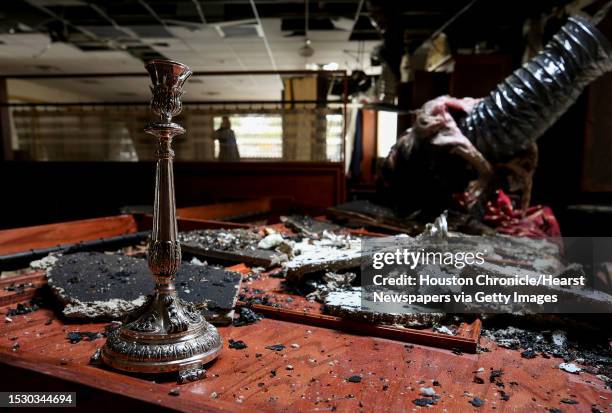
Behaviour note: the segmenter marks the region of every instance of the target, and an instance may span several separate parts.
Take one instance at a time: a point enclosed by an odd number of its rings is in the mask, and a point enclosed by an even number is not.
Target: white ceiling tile
[[[170,33],[179,38],[186,39],[191,39],[210,40],[219,39],[219,35],[213,27],[202,27],[197,29],[185,27],[177,26],[171,26],[167,28]]]
[[[144,62],[123,51],[106,51],[84,52],[73,45],[61,43],[50,43],[47,34],[28,34],[0,35],[0,73],[4,74],[29,73],[46,73],[36,66],[52,66],[50,73],[102,72],[144,72]],[[168,30],[177,38],[142,38],[142,42],[167,57],[188,64],[193,70],[202,71],[271,70],[272,66],[263,38],[221,38],[213,26],[171,26]],[[309,32],[315,54],[311,58],[305,58],[298,55],[298,50],[304,43],[304,37],[285,37],[289,33],[280,31],[280,19],[263,19],[262,28],[268,39],[278,70],[304,70],[306,62],[319,63],[337,62],[341,67],[358,67],[355,59],[343,52],[347,50],[356,55],[360,42],[347,42],[348,32],[339,31]],[[197,100],[224,99],[237,100],[263,96],[278,100],[281,84],[278,76],[201,77],[204,83],[188,83],[186,98]],[[81,93],[89,99],[93,96],[100,99],[127,100],[149,99],[148,78],[102,78],[98,84],[84,83],[70,79],[61,82],[52,80],[54,86],[64,88],[72,93]],[[370,49],[379,42],[364,42],[365,53],[362,61],[368,65]],[[135,95],[130,97],[122,96],[124,91]],[[156,43],[168,44],[167,47]],[[207,93],[219,93],[214,96]]]
[[[49,35],[40,33],[23,33],[25,34],[11,35],[8,36],[15,38],[17,42],[26,45],[33,45],[31,46],[49,44],[51,41]]]

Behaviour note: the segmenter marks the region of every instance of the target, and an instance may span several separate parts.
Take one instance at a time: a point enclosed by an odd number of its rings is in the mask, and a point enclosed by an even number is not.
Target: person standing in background
[[[236,161],[240,160],[240,157],[234,131],[231,128],[231,123],[228,116],[223,116],[222,119],[220,128],[215,131],[213,138],[214,139],[219,141],[219,154],[218,159],[225,161]]]

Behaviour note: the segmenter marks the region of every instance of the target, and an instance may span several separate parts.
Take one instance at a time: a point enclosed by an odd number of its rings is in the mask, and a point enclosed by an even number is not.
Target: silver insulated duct
[[[538,138],[575,102],[585,86],[606,72],[612,70],[612,47],[607,39],[588,21],[579,17],[571,17],[568,21],[539,54],[513,73],[503,81],[460,122],[459,127],[465,135],[488,160],[493,163],[507,160]]]

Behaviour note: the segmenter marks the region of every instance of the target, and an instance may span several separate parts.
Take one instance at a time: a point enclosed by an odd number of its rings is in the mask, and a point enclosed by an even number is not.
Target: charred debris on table
[[[142,294],[153,289],[153,279],[145,259],[126,256],[93,252],[84,252],[59,256],[47,271],[49,286],[57,298],[64,306],[62,313],[68,318],[77,319],[119,319],[145,302],[147,298]],[[180,297],[194,303],[210,321],[222,324],[230,323],[238,294],[242,276],[238,273],[211,266],[183,263],[177,274],[176,287]]]
[[[105,337],[105,335],[101,333],[95,332],[83,332],[75,331],[67,333],[67,338],[71,344],[76,344],[83,340],[89,341],[93,341],[99,338]]]
[[[36,288],[36,286],[32,283],[18,283],[16,284],[14,283],[10,285],[5,287],[4,286],[4,290],[8,292],[17,293],[15,294],[20,294],[26,291],[26,290]]]
[[[237,340],[229,339],[228,343],[228,347],[231,349],[242,350],[247,348],[248,347],[246,343],[245,342],[241,340]]]
[[[240,307],[237,311],[237,316],[234,317],[233,322],[233,326],[239,327],[248,325],[253,324],[262,319],[263,317],[262,315],[255,312],[250,308],[246,307]]]
[[[93,341],[97,339],[107,337],[109,333],[110,333],[122,324],[119,322],[114,322],[107,325],[102,332],[76,331],[68,332],[66,337],[71,344],[76,344],[82,341]]]
[[[574,334],[561,330],[524,329],[511,326],[507,327],[484,327],[481,335],[492,340],[502,347],[515,350],[520,350],[523,358],[529,359],[538,357],[559,359],[558,368],[570,374],[579,374],[582,370],[596,375],[605,382],[609,388],[612,383],[612,352],[606,336],[597,337],[593,334],[584,335],[584,330],[576,330]]]
[[[179,233],[179,239],[184,253],[192,255],[200,259],[225,263],[243,263],[250,266],[260,266],[268,268],[278,265],[287,260],[287,255],[278,248],[283,241],[283,237],[274,232],[266,233],[258,229],[240,229],[219,229],[197,230]]]
[[[38,297],[34,297],[28,304],[18,303],[15,308],[9,308],[6,313],[5,316],[10,318],[15,316],[28,314],[38,310],[42,304],[42,298]]]
[[[217,230],[197,231],[197,236],[210,238],[207,242],[219,250],[231,251],[249,249],[285,254],[287,259],[279,264],[285,269],[287,287],[304,295],[307,299],[323,302],[328,313],[344,317],[351,317],[351,312],[363,321],[365,315],[355,306],[347,305],[347,300],[354,304],[359,297],[359,262],[364,253],[360,248],[360,239],[349,234],[346,230],[310,219],[295,217],[283,218],[286,225],[296,231],[297,235],[286,236],[272,229],[246,230]],[[602,346],[591,347],[566,339],[563,345],[559,346],[561,336],[553,332],[534,332],[510,327],[484,329],[484,335],[506,347],[520,350],[524,358],[529,359],[537,357],[559,357],[561,362],[585,365],[585,370],[601,375],[609,385],[611,354],[609,349]],[[99,261],[116,260],[117,271],[105,271],[111,274],[116,288],[109,288],[110,293],[124,291],[135,275],[143,282],[153,282],[144,260],[124,256],[92,253],[79,253],[57,258],[49,262],[51,283],[58,277],[55,269],[67,264],[76,265],[79,257],[88,258],[89,264],[83,262],[81,266],[93,265],[98,273]],[[549,270],[562,269],[562,263],[553,247],[542,249],[533,248],[533,240],[505,236],[491,237],[500,240],[495,249],[500,255],[500,262],[507,258],[516,258],[523,262],[535,262],[538,266]],[[369,322],[409,326],[414,328],[434,326],[443,334],[454,333],[453,325],[458,325],[461,319],[445,318],[443,313],[427,313],[426,316],[402,318],[395,314],[375,313],[370,312],[364,320]],[[237,310],[237,316],[232,320],[235,326],[245,326],[256,322],[262,317],[250,308],[248,304],[279,305],[273,297],[262,292],[254,296],[240,295],[239,299],[248,305]],[[72,275],[68,277],[68,270],[62,282],[68,286],[81,285],[84,292],[91,293],[91,285],[102,285],[102,289],[95,289],[97,294],[105,289],[104,283],[83,283],[78,273],[71,270]],[[181,282],[180,272],[177,285],[180,293],[192,292],[192,285],[187,281]],[[21,305],[10,314],[22,314],[31,311],[31,307]],[[501,264],[487,263],[493,270],[502,271],[512,269]],[[132,271],[131,260],[141,261],[142,271]],[[181,267],[196,271],[203,268],[214,269],[186,263]],[[262,269],[258,269],[246,277],[257,278]],[[180,234],[187,241],[195,232]],[[140,286],[137,291],[148,291],[150,287]],[[229,308],[233,308],[235,297],[228,303]],[[234,273],[239,280],[241,275]],[[521,254],[527,254],[527,259]]]
[[[349,234],[345,230],[331,231],[340,227],[322,222],[318,225],[311,218],[293,216],[282,220],[293,223],[293,228],[299,233],[290,235],[284,235],[269,227],[262,229],[200,230],[178,234],[184,251],[201,259],[218,260],[228,263],[244,263],[250,266],[260,266],[268,269],[281,266],[289,282],[299,282],[305,275],[324,270],[333,271],[342,270],[359,266],[360,252],[360,239]]]

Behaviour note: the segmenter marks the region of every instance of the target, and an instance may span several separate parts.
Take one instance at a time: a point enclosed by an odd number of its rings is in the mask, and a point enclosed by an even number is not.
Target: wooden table
[[[473,355],[457,355],[448,350],[409,345],[391,340],[346,334],[341,332],[268,319],[249,326],[219,328],[224,340],[224,348],[219,359],[208,368],[208,379],[179,386],[169,378],[156,382],[146,378],[125,375],[88,363],[95,349],[103,344],[104,339],[71,344],[65,336],[72,331],[104,331],[105,323],[87,324],[64,324],[52,310],[44,308],[31,313],[14,317],[0,326],[0,356],[3,390],[43,390],[57,388],[77,390],[77,402],[80,407],[100,407],[99,402],[104,399],[107,411],[115,403],[149,410],[161,407],[182,411],[228,412],[255,411],[284,411],[395,412],[419,409],[411,402],[419,397],[419,388],[431,386],[434,379],[441,385],[433,387],[441,398],[432,411],[467,411],[475,409],[467,402],[473,397],[464,395],[467,391],[486,401],[479,411],[543,411],[547,407],[557,407],[565,411],[591,411],[591,403],[608,409],[612,394],[599,379],[588,373],[574,375],[555,369],[560,359],[522,359],[519,352],[501,348],[483,339],[483,344],[492,351]],[[504,369],[503,382],[511,400],[502,402],[497,385],[489,382],[490,369]],[[243,350],[228,349],[228,339],[243,340],[249,347]],[[484,384],[473,383],[473,378],[480,367],[484,367]],[[579,403],[575,405],[562,405],[560,399],[574,397]],[[270,344],[282,344],[287,347],[280,352],[266,349]],[[359,384],[345,379],[358,374],[363,378]],[[169,395],[169,391],[176,388],[181,392],[178,396]],[[0,308],[2,315],[8,310],[7,306]]]
[[[609,412],[612,394],[598,377],[585,372],[575,375],[556,369],[561,359],[522,359],[519,351],[500,348],[482,337],[480,344],[491,351],[477,354],[455,354],[451,351],[364,335],[359,335],[273,319],[264,319],[247,327],[220,327],[225,346],[218,360],[208,367],[208,378],[179,386],[171,379],[130,376],[89,364],[89,358],[104,342],[104,338],[71,344],[66,337],[69,332],[82,331],[103,332],[107,323],[70,324],[58,317],[59,311],[43,307],[35,312],[11,317],[11,322],[0,319],[0,382],[2,391],[77,391],[77,406],[90,411],[147,411],[170,410],[204,412],[272,411],[276,412],[327,411],[352,412],[400,412],[420,410],[412,401],[419,398],[420,387],[433,387],[440,399],[429,411],[461,412],[465,411],[528,412],[559,408],[563,411],[591,411],[591,404]],[[119,218],[125,224],[111,230],[110,235],[136,231],[132,219]],[[3,316],[17,303],[4,292],[0,296],[0,312]],[[488,380],[491,369],[503,369],[503,389]],[[254,284],[270,291],[278,288],[279,280],[267,279]],[[245,350],[228,349],[228,339],[243,340],[248,346]],[[24,229],[22,240],[29,248],[55,245],[55,238],[33,247]],[[317,309],[317,305],[296,297],[292,307]],[[469,402],[475,395],[485,401],[482,407],[474,408]],[[475,372],[482,367],[483,384],[474,382]],[[284,344],[286,349],[275,351],[265,348],[273,344]],[[579,404],[569,405],[559,402],[565,398],[574,398]],[[37,232],[47,233],[60,227],[36,228]],[[356,375],[361,376],[361,382],[355,383],[345,380]],[[502,401],[500,389],[510,396],[508,401]],[[24,293],[18,299],[29,300],[29,293]],[[172,389],[180,389],[177,396],[169,394]],[[4,235],[15,241],[14,233]],[[440,386],[432,386],[435,379]]]

